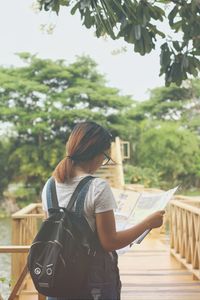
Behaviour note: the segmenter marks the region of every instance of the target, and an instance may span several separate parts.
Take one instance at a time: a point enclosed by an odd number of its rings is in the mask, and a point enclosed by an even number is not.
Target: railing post
[[[32,242],[35,236],[37,231],[38,217],[42,218],[41,217],[41,214],[38,214],[38,204],[34,203],[36,204],[31,204],[19,211],[12,215],[12,244],[15,245],[30,245]],[[11,286],[13,287],[16,283],[21,273],[21,272],[26,264],[27,258],[27,253],[14,253],[13,255],[12,253],[11,266]]]
[[[121,150],[121,146],[120,139],[121,138],[117,137],[115,138],[115,142],[112,143],[111,148],[111,156],[113,159],[117,164],[115,170],[116,170],[115,175],[114,182],[114,186],[118,188],[123,188],[124,186],[124,181],[123,164],[123,160]]]
[[[18,278],[19,278],[22,268],[23,268],[22,263],[22,254],[17,253],[13,253],[11,257],[11,287],[13,287],[16,283]],[[20,219],[13,219],[12,217],[12,244],[15,245],[20,245],[19,237],[20,231]]]

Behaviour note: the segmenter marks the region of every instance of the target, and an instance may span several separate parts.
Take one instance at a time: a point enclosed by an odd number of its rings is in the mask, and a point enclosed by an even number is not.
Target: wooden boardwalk
[[[155,238],[155,235],[150,234],[150,238],[146,238],[140,245],[134,245],[130,251],[119,256],[119,263],[122,285],[122,295],[121,300],[200,300],[200,280],[194,280],[193,275],[184,267],[174,257],[170,255],[169,242],[165,243],[160,240]],[[34,288],[31,280],[29,279],[21,292],[20,297],[15,299],[22,300],[38,300],[38,295]]]
[[[147,238],[139,245],[134,245],[130,251],[124,254],[119,256],[119,263],[122,285],[122,300],[196,300],[200,300],[200,281],[193,279],[193,275],[178,262],[174,257],[170,255],[170,250],[167,244],[155,238]]]

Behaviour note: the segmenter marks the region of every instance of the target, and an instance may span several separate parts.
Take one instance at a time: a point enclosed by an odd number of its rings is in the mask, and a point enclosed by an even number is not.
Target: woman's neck
[[[90,172],[90,171],[88,167],[84,167],[84,168],[81,166],[75,166],[73,170],[73,177],[79,176],[87,174],[91,173]]]

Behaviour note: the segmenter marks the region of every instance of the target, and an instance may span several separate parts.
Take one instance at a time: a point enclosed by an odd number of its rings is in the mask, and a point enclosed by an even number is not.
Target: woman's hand
[[[149,229],[156,228],[160,227],[163,223],[163,217],[165,213],[164,209],[159,211],[155,211],[157,212],[151,214],[147,217],[144,220],[145,223],[146,221],[147,226]]]
[[[96,225],[98,234],[101,244],[106,251],[111,251],[119,249],[124,247],[130,244],[144,232],[148,229],[156,228],[161,226],[163,222],[163,216],[166,211],[162,210],[154,213],[149,216],[139,223],[130,228],[120,231],[116,231],[114,214],[113,211],[109,211],[101,213],[96,213]]]

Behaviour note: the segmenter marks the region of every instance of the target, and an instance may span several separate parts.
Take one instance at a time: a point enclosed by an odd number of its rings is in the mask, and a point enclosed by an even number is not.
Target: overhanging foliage
[[[160,48],[160,76],[165,74],[165,82],[168,87],[172,83],[179,85],[191,75],[196,77],[200,69],[200,34],[200,0],[194,0],[187,1],[183,0],[173,0],[175,1],[161,0],[150,1],[144,0],[56,0],[38,0],[41,10],[50,10],[55,11],[58,15],[61,6],[66,6],[70,8],[72,15],[79,11],[82,20],[82,24],[87,28],[94,28],[97,37],[107,35],[114,39],[118,39],[122,38],[128,43],[134,45],[134,51],[142,55],[150,53],[158,44]],[[162,29],[161,23],[168,24],[170,31]]]

